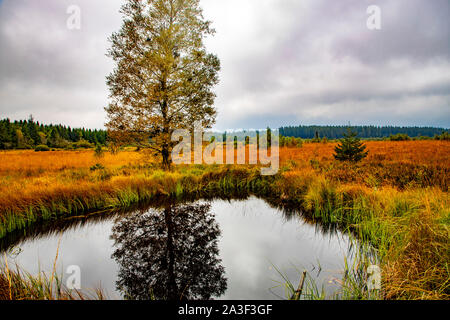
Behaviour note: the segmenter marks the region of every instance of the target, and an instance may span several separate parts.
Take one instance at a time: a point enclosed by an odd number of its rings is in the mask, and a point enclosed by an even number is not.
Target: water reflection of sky
[[[294,285],[298,285],[300,278],[300,273],[305,267],[313,275],[317,275],[319,260],[322,270],[319,283],[327,280],[333,275],[337,275],[342,267],[349,242],[343,240],[342,235],[325,235],[316,230],[315,226],[293,219],[286,221],[281,212],[272,208],[262,200],[252,198],[246,201],[238,202],[215,201],[212,206],[222,231],[222,238],[219,245],[228,279],[228,289],[223,298],[228,299],[248,299],[252,297],[263,299],[273,299],[278,298],[267,289],[279,285],[276,281],[281,281],[281,277],[273,267],[274,266],[287,275]],[[284,297],[284,291],[279,288],[271,290]]]
[[[273,266],[287,275],[294,285],[298,285],[301,270],[307,269],[313,277],[319,272],[319,261],[321,269],[318,279],[319,284],[326,284],[334,276],[339,276],[348,250],[348,239],[339,233],[323,234],[314,226],[296,218],[289,219],[280,211],[269,206],[264,200],[253,198],[242,201],[234,201],[216,200],[211,202],[211,208],[221,229],[221,235],[219,239],[219,252],[227,281],[227,290],[221,299],[278,299],[277,295],[285,298],[284,289],[280,287],[269,289],[280,284],[275,281],[283,281]],[[54,234],[33,240],[28,240],[19,245],[22,251],[15,257],[9,257],[10,264],[15,262],[30,273],[35,274],[40,270],[51,273],[60,238],[57,268],[59,275],[70,265],[77,265],[81,267],[83,288],[103,287],[110,298],[120,298],[120,294],[114,290],[119,267],[111,257],[114,250],[114,241],[110,239],[114,219],[90,222],[68,230],[61,234]]]

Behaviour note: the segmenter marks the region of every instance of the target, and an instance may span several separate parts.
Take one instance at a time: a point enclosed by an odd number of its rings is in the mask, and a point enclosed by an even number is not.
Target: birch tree
[[[162,157],[162,167],[169,169],[171,162],[171,151],[174,145],[171,139],[172,132],[177,129],[192,129],[194,122],[200,122],[203,128],[210,128],[215,122],[216,110],[214,106],[215,94],[212,89],[219,81],[220,62],[217,56],[207,52],[204,43],[205,37],[215,34],[210,22],[204,19],[198,0],[129,0],[121,9],[124,19],[121,29],[109,38],[111,45],[107,55],[115,61],[115,68],[107,78],[110,94],[110,104],[105,108],[108,118],[106,125],[111,139],[118,144],[133,142],[141,147],[149,148]]]

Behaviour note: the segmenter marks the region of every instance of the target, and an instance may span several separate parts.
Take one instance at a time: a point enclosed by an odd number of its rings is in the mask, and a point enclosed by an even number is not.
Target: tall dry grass
[[[14,270],[4,267],[0,269],[0,301],[3,300],[102,300],[106,298],[101,289],[95,289],[91,291],[83,290],[69,289],[62,284],[61,277],[53,275],[50,277],[43,273],[39,273],[38,275],[32,275],[24,271],[17,267]]]
[[[164,172],[144,153],[128,151],[114,155],[107,153],[101,158],[95,156],[93,151],[62,151],[39,153],[31,151],[0,152],[0,237],[6,233],[23,228],[37,221],[86,211],[124,206],[162,196],[178,196],[185,194],[200,196],[251,192],[302,208],[307,219],[350,229],[360,239],[374,246],[383,260],[384,297],[394,299],[448,299],[450,287],[448,226],[450,222],[449,197],[450,143],[445,141],[367,141],[369,156],[358,164],[337,163],[333,158],[334,143],[304,143],[301,148],[280,148],[280,171],[276,176],[262,177],[257,166],[245,165],[207,165],[177,166],[170,172]]]

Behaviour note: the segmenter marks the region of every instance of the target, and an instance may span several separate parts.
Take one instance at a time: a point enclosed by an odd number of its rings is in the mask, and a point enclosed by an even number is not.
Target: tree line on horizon
[[[105,130],[78,128],[73,128],[60,124],[56,125],[50,124],[48,125],[36,122],[31,115],[28,120],[11,121],[8,118],[0,120],[0,150],[13,149],[33,149],[39,146],[46,146],[50,148],[64,148],[68,149],[81,148],[88,148],[97,145],[105,145],[107,141],[107,133]]]
[[[8,118],[0,120],[0,150],[15,149],[33,149],[39,146],[46,146],[50,148],[63,148],[67,149],[84,148],[89,148],[98,145],[105,146],[108,142],[108,130],[98,129],[72,128],[61,124],[43,124],[36,121],[31,117],[27,120],[18,120],[12,121]],[[443,128],[423,127],[390,127],[386,126],[382,127],[370,126],[351,126],[352,131],[356,132],[360,138],[387,138],[405,140],[409,137],[436,137],[447,131]],[[341,139],[347,131],[348,126],[291,126],[279,128],[281,138],[280,146],[302,144],[296,140],[295,143],[282,138],[315,139],[321,142],[323,138],[330,139]]]
[[[339,139],[343,138],[348,128],[357,133],[358,137],[365,139],[368,138],[386,138],[398,135],[405,135],[409,137],[433,137],[441,135],[444,132],[448,131],[448,129],[431,127],[420,127],[416,126],[412,127],[388,126],[312,126],[314,125],[308,126],[301,125],[299,126],[293,126],[281,127],[279,130],[281,136],[288,137],[292,137],[306,139],[317,139],[321,138],[334,139]]]

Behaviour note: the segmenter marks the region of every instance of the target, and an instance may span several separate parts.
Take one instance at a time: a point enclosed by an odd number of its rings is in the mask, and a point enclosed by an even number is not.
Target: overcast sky
[[[216,129],[276,127],[286,125],[311,124],[345,124],[410,125],[450,127],[450,0],[338,0],[201,0],[205,17],[212,21],[217,33],[207,41],[208,50],[218,55],[222,62],[221,81],[217,88],[216,106],[218,110]],[[32,113],[35,119],[47,123],[61,123],[75,127],[102,128],[106,120],[103,108],[108,104],[108,92],[104,78],[113,68],[112,62],[105,55],[108,46],[107,37],[120,28],[122,20],[118,11],[124,0],[0,0],[0,118],[25,119]],[[369,30],[366,25],[368,5],[377,4],[381,10],[381,30]],[[66,12],[71,3],[81,7],[81,30],[69,30],[65,24],[69,16]]]

